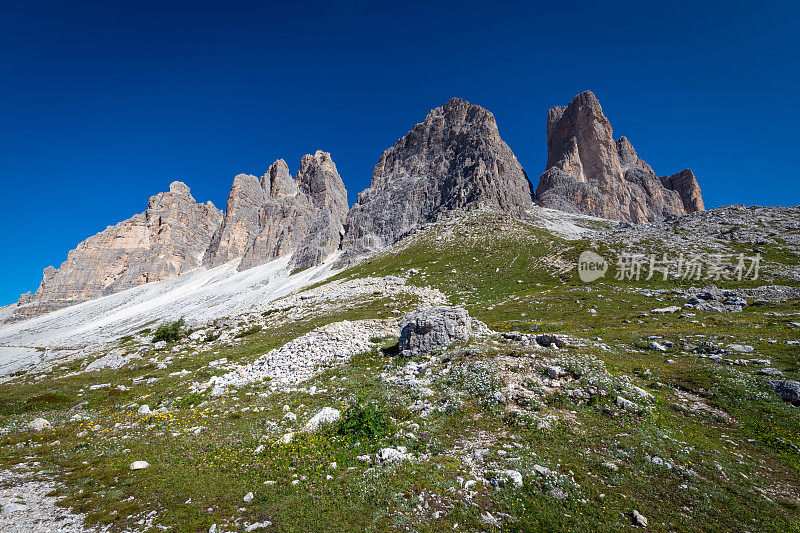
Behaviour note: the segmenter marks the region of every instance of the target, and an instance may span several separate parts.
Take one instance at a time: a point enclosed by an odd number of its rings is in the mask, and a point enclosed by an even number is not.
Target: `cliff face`
[[[575,97],[568,106],[558,106],[549,110],[547,122],[547,136],[548,158],[547,167],[537,187],[536,196],[540,205],[566,211],[583,213],[606,218],[637,223],[660,220],[671,215],[680,215],[704,209],[699,186],[690,170],[668,177],[658,178],[649,165],[639,158],[632,144],[624,136],[614,141],[611,125],[593,93],[587,91]]]
[[[81,242],[74,250],[70,251],[66,260],[59,268],[48,267],[37,291],[22,296],[13,319],[19,319],[51,311],[145,283],[165,279],[188,271],[200,265],[203,255],[222,219],[222,213],[210,203],[198,204],[191,195],[188,187],[180,182],[173,182],[168,191],[151,197],[146,210]]]
[[[276,161],[260,180],[252,175],[236,175],[228,200],[226,212],[221,226],[215,235],[203,261],[207,265],[214,266],[236,258],[242,258],[238,269],[245,270],[281,256],[292,254],[292,265],[303,269],[318,264],[332,253],[338,250],[348,209],[346,189],[329,154],[318,150],[314,155],[307,155],[302,158],[300,169],[293,180],[284,160]]]
[[[705,211],[701,190],[694,174],[691,169],[686,169],[678,173],[670,176],[662,176],[660,179],[665,187],[678,193],[683,203],[685,211],[688,213],[700,211]]]
[[[358,195],[358,200],[348,216],[343,248],[346,253],[353,254],[379,249],[395,242],[409,229],[435,220],[448,211],[481,207],[493,207],[519,215],[532,206],[532,187],[511,149],[501,138],[493,115],[485,109],[459,99],[452,99],[443,106],[432,110],[422,123],[418,124],[392,147],[384,151],[374,169],[370,187]]]

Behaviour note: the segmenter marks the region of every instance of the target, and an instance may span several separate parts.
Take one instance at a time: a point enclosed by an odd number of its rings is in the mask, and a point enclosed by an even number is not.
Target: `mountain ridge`
[[[177,194],[187,199],[159,212],[157,206],[118,224],[123,235],[101,232],[79,244],[60,268],[47,267],[37,293],[22,295],[8,321],[21,320],[142,283],[163,279],[203,265],[211,268],[236,260],[241,271],[287,255],[293,268],[309,268],[340,251],[352,261],[390,246],[404,235],[454,211],[490,207],[522,218],[535,205],[635,223],[658,220],[705,209],[695,175],[688,169],[659,179],[624,136],[614,141],[610,125],[593,93],[585,90],[568,105],[551,108],[547,119],[548,165],[535,190],[523,168],[501,136],[493,113],[457,97],[430,111],[423,120],[383,152],[373,170],[371,186],[360,193],[353,207],[349,207],[345,185],[330,154],[320,150],[304,156],[293,178],[284,159],[275,161],[264,175],[238,174],[234,178],[223,213],[210,204],[196,204],[186,184],[175,182],[166,197]],[[140,238],[134,254],[117,243],[139,227],[141,218],[159,221],[151,239]],[[166,241],[160,247],[155,237],[171,228],[179,228],[176,242]],[[173,258],[165,267],[158,260],[166,254]],[[198,209],[203,212],[206,220],[198,220]]]

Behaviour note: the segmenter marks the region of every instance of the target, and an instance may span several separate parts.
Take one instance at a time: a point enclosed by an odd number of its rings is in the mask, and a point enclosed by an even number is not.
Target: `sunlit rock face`
[[[151,197],[146,210],[81,242],[69,255],[59,268],[48,267],[37,291],[22,296],[13,318],[17,320],[44,313],[145,283],[161,280],[178,275],[198,267],[222,219],[222,213],[210,202],[202,204],[196,202],[185,184],[175,181],[170,186],[169,191]]]
[[[635,223],[661,220],[670,215],[680,215],[704,210],[700,188],[691,170],[685,170],[675,175],[659,178],[647,163],[640,159],[628,139],[622,136],[614,142],[612,128],[594,94],[587,90],[575,97],[568,106],[558,106],[548,110],[547,135],[548,158],[547,167],[537,186],[536,197],[541,206]]]

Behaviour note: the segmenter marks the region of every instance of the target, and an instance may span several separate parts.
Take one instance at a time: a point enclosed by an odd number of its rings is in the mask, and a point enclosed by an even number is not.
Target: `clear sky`
[[[548,107],[567,104],[574,95],[588,88],[596,93],[618,136],[625,135],[660,176],[691,167],[698,177],[707,208],[728,204],[795,205],[800,203],[797,163],[800,118],[798,2],[439,2],[343,0],[324,2],[149,1],[5,1],[0,16],[0,217],[4,241],[0,254],[0,305],[15,301],[21,292],[36,289],[46,265],[59,265],[80,241],[144,209],[149,198],[177,178],[187,183],[198,201],[210,200],[223,209],[233,176],[241,171],[261,175],[273,160],[284,157],[294,173],[302,155],[320,149],[330,152],[347,187],[351,205],[369,182],[380,153],[433,109],[455,95],[494,111],[501,132],[535,185],[546,161],[545,118]]]

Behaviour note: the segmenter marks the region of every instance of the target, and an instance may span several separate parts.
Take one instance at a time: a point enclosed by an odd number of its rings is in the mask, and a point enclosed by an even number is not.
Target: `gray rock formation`
[[[105,230],[85,240],[69,253],[65,262],[57,269],[52,267],[45,268],[43,280],[34,295],[26,294],[21,297],[12,320],[17,320],[41,314],[149,282],[161,280],[189,271],[200,265],[201,259],[222,219],[222,213],[210,202],[203,204],[196,203],[187,186],[181,182],[173,182],[168,192],[158,194],[150,198],[146,211]]]
[[[329,154],[318,150],[314,155],[305,155],[301,161],[300,169],[293,180],[284,160],[276,161],[260,180],[254,176],[242,174],[235,177],[228,200],[223,223],[214,236],[204,259],[206,265],[215,266],[240,257],[239,271],[251,268],[275,258],[291,254],[293,266],[303,268],[316,265],[339,248],[348,209],[346,189]]]
[[[606,218],[636,223],[661,220],[671,215],[680,215],[704,210],[700,189],[692,172],[688,169],[672,176],[658,178],[649,165],[639,158],[631,143],[624,136],[614,142],[611,126],[594,94],[587,90],[575,97],[568,106],[558,106],[549,110],[547,124],[547,137],[548,155],[547,167],[537,187],[536,196],[540,205],[570,212],[583,213]]]
[[[437,306],[422,308],[407,314],[401,320],[401,333],[399,339],[399,351],[402,356],[414,356],[439,350],[447,347],[454,343],[468,341],[473,334],[472,320],[467,311],[460,307]]]
[[[243,256],[259,230],[260,222],[260,211],[266,200],[267,194],[262,186],[262,182],[255,176],[247,174],[238,174],[234,179],[228,198],[222,224],[215,233],[203,261],[206,265],[215,266]]]
[[[347,218],[347,229],[342,248],[350,254],[372,251],[392,244],[414,227],[436,220],[448,211],[481,207],[499,208],[519,216],[532,205],[532,187],[511,149],[500,137],[494,117],[489,111],[459,99],[452,99],[443,106],[432,110],[423,121],[383,153],[373,171],[371,186],[358,195],[358,200]]]
[[[768,380],[767,385],[777,393],[783,400],[800,406],[800,382],[788,380]]]

